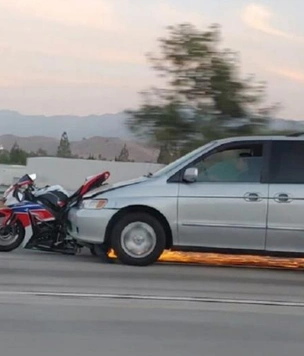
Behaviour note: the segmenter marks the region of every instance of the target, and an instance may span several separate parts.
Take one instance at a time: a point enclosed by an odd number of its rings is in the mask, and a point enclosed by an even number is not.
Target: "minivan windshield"
[[[167,165],[163,167],[159,170],[152,174],[150,174],[150,176],[157,177],[164,175],[168,173],[172,170],[182,165],[186,162],[192,157],[193,157],[200,152],[204,151],[215,144],[216,142],[217,141],[212,141],[190,152],[174,161]]]

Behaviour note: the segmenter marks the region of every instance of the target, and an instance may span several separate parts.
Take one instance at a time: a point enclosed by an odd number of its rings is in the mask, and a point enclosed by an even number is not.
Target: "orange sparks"
[[[265,256],[243,255],[231,255],[211,253],[200,253],[172,251],[167,250],[160,256],[159,261],[162,262],[181,263],[220,266],[243,266],[250,267],[273,268],[296,269],[300,269],[304,268],[304,258],[291,258],[273,257]],[[113,250],[112,249],[109,254],[109,258],[117,258]]]

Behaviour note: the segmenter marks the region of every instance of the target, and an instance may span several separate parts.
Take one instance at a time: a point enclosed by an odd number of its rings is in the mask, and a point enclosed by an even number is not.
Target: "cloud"
[[[304,38],[288,32],[283,31],[272,26],[271,21],[273,14],[270,9],[265,6],[253,3],[247,5],[244,10],[242,14],[242,21],[248,26],[256,30],[266,34],[275,36],[291,40],[299,40],[303,42]]]
[[[299,71],[290,69],[288,68],[273,67],[269,67],[268,69],[269,71],[278,75],[286,78],[293,81],[297,82],[304,83],[304,72]]]
[[[103,63],[114,64],[147,65],[147,61],[144,54],[140,48],[134,44],[129,37],[125,40],[123,45],[102,34],[96,39],[91,39],[88,35],[83,41],[79,41],[79,37],[83,34],[76,32],[77,36],[67,36],[64,31],[61,36],[56,37],[56,28],[54,31],[36,32],[32,30],[15,29],[15,31],[8,36],[0,35],[0,53],[4,55],[0,64],[0,68],[6,63],[9,67],[13,67],[13,64],[19,62],[22,57],[31,57],[31,62],[36,64],[39,59],[38,66],[51,65],[56,63],[50,63],[50,58],[61,62],[65,61],[76,61],[84,63],[91,63],[95,66]]]
[[[16,0],[12,1],[0,0],[0,50],[4,53],[19,52],[20,55],[31,52],[40,56],[57,57],[61,59],[81,60],[86,63],[93,62],[100,62],[143,65],[147,65],[143,46],[139,45],[137,39],[138,29],[134,20],[134,28],[129,29],[125,20],[131,21],[133,16],[129,16],[128,12],[119,11],[119,1],[95,0],[89,0],[86,4],[85,0],[54,0],[50,2],[45,0]]]
[[[45,56],[52,56],[60,58],[68,58],[77,60],[101,62],[143,65],[148,66],[145,53],[153,48],[156,44],[156,39],[164,34],[164,27],[171,24],[188,21],[195,24],[200,25],[203,19],[199,12],[185,11],[179,6],[173,6],[165,0],[132,7],[126,0],[90,0],[86,2],[82,0],[0,0],[0,14],[2,19],[9,18],[11,22],[1,22],[0,27],[0,39],[9,51],[16,51],[25,53],[30,52]]]
[[[88,1],[80,0],[54,0],[50,1],[42,0],[13,0],[15,1],[0,0],[0,9],[3,9],[11,11],[15,13],[20,13],[41,19],[51,21],[62,23],[66,25],[79,25],[106,30],[116,30],[120,28],[120,25],[113,7],[111,6],[109,1],[99,0],[92,0]]]

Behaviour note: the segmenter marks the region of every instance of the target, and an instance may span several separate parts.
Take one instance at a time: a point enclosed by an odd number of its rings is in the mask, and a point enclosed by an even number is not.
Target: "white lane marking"
[[[304,302],[298,301],[269,300],[246,299],[228,298],[197,297],[175,296],[170,296],[130,294],[121,294],[99,293],[84,293],[62,292],[25,291],[0,291],[0,296],[17,296],[40,297],[74,298],[83,298],[90,299],[88,298],[101,299],[140,300],[161,301],[179,302],[210,303],[235,304],[260,305],[271,306],[301,307],[304,307]]]

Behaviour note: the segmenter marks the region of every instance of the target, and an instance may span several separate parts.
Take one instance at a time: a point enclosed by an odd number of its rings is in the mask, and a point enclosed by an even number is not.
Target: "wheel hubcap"
[[[145,223],[141,222],[135,222],[131,223],[124,228],[121,234],[121,245],[124,251],[130,256],[136,258],[142,258],[148,256],[154,249],[156,245],[156,235],[154,229],[149,225]]]

